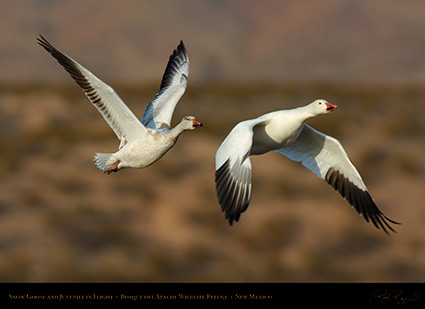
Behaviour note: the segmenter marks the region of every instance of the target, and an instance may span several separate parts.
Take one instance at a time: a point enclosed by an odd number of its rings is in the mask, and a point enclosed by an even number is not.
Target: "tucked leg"
[[[111,168],[105,171],[108,175],[112,173],[113,172],[117,172],[118,170],[118,166],[120,162],[120,160],[119,160],[113,164]]]

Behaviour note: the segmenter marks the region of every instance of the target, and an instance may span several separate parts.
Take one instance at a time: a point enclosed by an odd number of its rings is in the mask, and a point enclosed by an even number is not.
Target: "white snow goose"
[[[221,208],[230,224],[239,220],[241,213],[245,211],[249,205],[251,193],[251,165],[250,156],[263,154],[273,150],[284,155],[293,160],[301,163],[329,184],[345,198],[368,223],[370,219],[377,228],[381,228],[388,234],[387,228],[395,233],[390,224],[399,224],[385,216],[377,207],[360,175],[338,140],[322,133],[305,124],[306,119],[334,111],[338,107],[321,98],[303,107],[268,113],[257,118],[240,122],[231,131],[218,149],[215,159],[216,174],[215,172],[216,191]]]
[[[102,81],[80,64],[58,50],[41,35],[37,42],[60,63],[82,89],[88,98],[101,114],[120,140],[119,150],[114,153],[96,153],[94,160],[97,167],[104,172],[109,174],[125,168],[144,168],[154,163],[167,153],[175,144],[180,134],[187,130],[193,130],[203,126],[192,116],[185,116],[178,125],[170,130],[170,122],[176,105],[184,93],[187,86],[189,71],[189,58],[182,41],[173,52],[170,57],[163,76],[159,91],[154,98],[148,105],[140,121],[111,87]]]

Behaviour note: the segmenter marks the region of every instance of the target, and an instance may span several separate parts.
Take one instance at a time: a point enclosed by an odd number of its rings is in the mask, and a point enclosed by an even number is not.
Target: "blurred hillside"
[[[270,0],[263,1],[249,0],[219,1],[215,0],[153,1],[124,0],[116,1],[54,0],[14,1],[0,0],[1,13],[0,26],[2,45],[0,52],[0,82],[15,82],[39,80],[62,81],[67,78],[35,42],[35,38],[40,32],[57,47],[81,62],[107,81],[123,81],[135,84],[156,81],[160,78],[168,56],[177,45],[180,39],[184,40],[191,57],[191,83],[214,80],[284,80],[373,81],[425,81],[425,64],[423,57],[425,50],[425,2],[414,0],[394,1],[380,0],[368,1],[346,0],[332,0],[318,1],[310,0],[292,1]]]

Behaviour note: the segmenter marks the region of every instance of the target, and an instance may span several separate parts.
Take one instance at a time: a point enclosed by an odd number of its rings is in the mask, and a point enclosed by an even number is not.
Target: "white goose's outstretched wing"
[[[216,152],[215,161],[215,174],[216,192],[221,208],[229,222],[232,226],[233,221],[238,221],[241,213],[245,211],[249,205],[251,194],[251,162],[249,158],[253,142],[254,132],[253,130],[255,126],[264,124],[268,121],[263,118],[245,121],[237,124],[231,131]]]
[[[361,215],[369,222],[369,218],[377,228],[381,228],[387,233],[387,228],[395,232],[389,223],[400,224],[385,216],[378,208],[371,196],[363,180],[340,143],[337,139],[324,134],[305,124],[297,140],[290,145],[276,151],[295,161],[300,162],[306,167],[312,171],[319,177],[323,179],[344,197],[356,210]]]
[[[189,73],[189,58],[183,43],[181,40],[180,43],[170,57],[165,71],[162,80],[159,91],[155,97],[148,105],[142,117],[142,123],[149,128],[156,129],[169,128],[170,126],[172,115],[178,102],[186,90]]]
[[[146,129],[134,114],[111,87],[102,81],[76,61],[59,51],[42,36],[37,39],[39,44],[59,62],[82,89],[91,102],[97,109],[121,141],[124,136],[127,142],[146,134]]]

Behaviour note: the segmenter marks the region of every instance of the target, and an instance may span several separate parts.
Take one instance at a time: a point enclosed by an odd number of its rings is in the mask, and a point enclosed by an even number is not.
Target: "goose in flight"
[[[163,76],[159,91],[147,107],[140,121],[113,89],[76,61],[59,51],[41,35],[37,42],[58,61],[82,89],[88,98],[101,114],[120,140],[119,150],[114,153],[96,153],[94,160],[97,167],[104,172],[109,174],[125,168],[144,168],[154,163],[167,153],[175,144],[180,134],[187,130],[193,130],[203,126],[192,116],[185,116],[178,125],[171,129],[170,124],[173,112],[179,100],[184,93],[187,86],[189,71],[189,58],[182,41],[173,52],[170,57]]]
[[[377,207],[359,173],[338,140],[322,133],[305,124],[306,119],[334,111],[338,107],[321,98],[305,106],[289,110],[275,111],[256,118],[240,122],[234,127],[217,150],[215,158],[215,180],[217,197],[223,211],[231,226],[234,221],[238,221],[241,213],[245,211],[250,203],[251,191],[251,165],[250,156],[264,154],[270,151],[276,151],[295,161],[300,162],[319,177],[323,179],[345,198],[367,222],[371,221],[377,228],[381,228],[388,234],[387,229],[395,232],[389,223],[400,224],[385,216]]]

